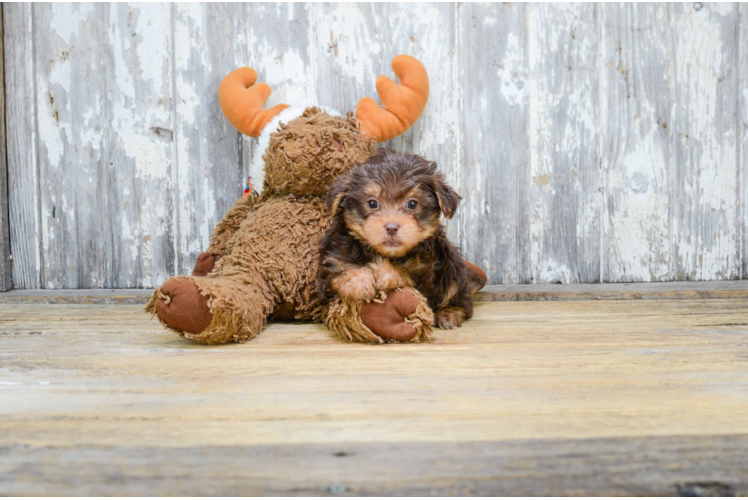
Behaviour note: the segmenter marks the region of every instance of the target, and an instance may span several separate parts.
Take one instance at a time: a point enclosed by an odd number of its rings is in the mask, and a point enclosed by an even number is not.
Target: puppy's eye
[[[368,203],[369,208],[373,210],[379,208],[379,204],[377,200],[369,200]]]
[[[406,205],[409,210],[414,210],[417,208],[418,204],[419,203],[415,200],[409,200]]]

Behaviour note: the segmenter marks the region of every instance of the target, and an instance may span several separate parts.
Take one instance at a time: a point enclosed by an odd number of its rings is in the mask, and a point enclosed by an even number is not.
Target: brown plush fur
[[[332,180],[342,174],[352,165],[363,161],[375,152],[375,141],[359,132],[355,120],[350,117],[344,118],[335,117],[321,111],[317,108],[308,108],[302,117],[292,121],[274,135],[263,157],[265,164],[264,192],[271,194],[292,194],[302,197],[324,197]]]
[[[193,275],[173,278],[157,289],[145,310],[157,315],[164,326],[195,342],[210,344],[246,341],[258,335],[269,316],[321,322],[327,320],[332,331],[339,338],[381,343],[383,339],[362,323],[360,315],[367,304],[335,303],[335,318],[330,319],[328,304],[320,299],[316,289],[316,278],[319,255],[318,241],[329,226],[330,219],[322,197],[334,179],[355,164],[363,162],[376,152],[375,140],[358,132],[356,120],[331,116],[315,108],[310,108],[272,135],[264,157],[265,167],[264,191],[259,198],[241,198],[216,227],[208,251],[200,258]],[[418,297],[413,310],[402,316],[402,320],[413,327],[413,339],[425,338],[430,330],[431,316],[423,313]],[[210,273],[210,261],[216,262]]]
[[[230,240],[239,228],[240,224],[246,219],[256,203],[257,198],[248,196],[237,200],[235,204],[226,214],[222,220],[218,222],[211,237],[209,248],[206,253],[219,258],[227,253],[228,245]]]
[[[440,219],[441,213],[450,219],[461,199],[436,170],[436,164],[417,156],[382,148],[375,155],[334,182],[328,193],[327,202],[334,216],[332,225],[321,241],[320,264],[318,287],[323,301],[337,295],[353,301],[370,301],[380,292],[412,286],[424,295],[435,314],[436,324],[442,328],[455,328],[471,317],[473,308],[471,296],[475,287],[475,275],[467,266],[460,253],[448,240]]]

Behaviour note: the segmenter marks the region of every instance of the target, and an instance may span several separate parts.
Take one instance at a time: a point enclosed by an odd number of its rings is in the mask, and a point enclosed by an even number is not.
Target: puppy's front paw
[[[377,292],[375,280],[374,276],[371,270],[367,268],[352,268],[344,272],[334,280],[334,286],[338,294],[343,297],[351,300],[360,301],[369,301],[373,299]]]
[[[413,285],[411,281],[407,276],[400,272],[387,261],[383,261],[371,265],[375,282],[376,290],[387,291],[397,288],[400,288]]]
[[[435,324],[441,329],[453,329],[461,327],[465,317],[465,314],[463,310],[459,308],[451,308],[437,311],[435,315]]]

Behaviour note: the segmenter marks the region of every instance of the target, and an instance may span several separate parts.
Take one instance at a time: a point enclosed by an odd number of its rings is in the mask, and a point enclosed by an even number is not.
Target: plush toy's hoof
[[[205,252],[200,254],[197,258],[192,274],[194,276],[205,276],[213,270],[216,260],[215,256]]]
[[[382,303],[378,302],[369,302],[361,308],[361,321],[375,334],[385,339],[407,342],[413,340],[418,333],[416,328],[412,324],[405,322],[405,319],[415,313],[419,303],[418,297],[406,288],[391,292],[388,292],[386,301]]]
[[[156,310],[159,317],[171,327],[177,330],[189,333],[199,333],[205,330],[211,323],[213,316],[208,305],[208,299],[202,296],[199,290],[192,280],[188,279],[171,278],[160,287],[160,292],[167,297],[157,301]]]
[[[331,301],[325,323],[333,335],[342,340],[369,343],[402,342],[416,342],[429,340],[434,324],[434,315],[425,298],[417,290],[410,288],[382,292],[373,302],[352,301],[338,297]]]

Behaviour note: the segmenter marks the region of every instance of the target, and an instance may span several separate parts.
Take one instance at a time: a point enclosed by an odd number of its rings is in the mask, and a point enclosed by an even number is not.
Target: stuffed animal
[[[259,190],[239,199],[214,229],[208,250],[199,256],[192,275],[171,278],[156,290],[146,308],[167,328],[192,341],[208,344],[247,341],[259,334],[268,318],[325,322],[335,336],[346,340],[379,343],[393,341],[417,341],[429,338],[433,325],[433,313],[420,293],[412,287],[383,291],[371,302],[353,302],[338,298],[324,304],[316,290],[319,253],[317,243],[331,223],[323,200],[332,181],[355,164],[363,162],[376,152],[376,143],[388,140],[407,131],[420,116],[428,100],[429,84],[425,67],[413,57],[403,55],[393,58],[392,68],[400,84],[380,75],[376,84],[383,108],[367,97],[358,103],[355,117],[317,106],[289,107],[283,104],[263,109],[272,89],[265,83],[256,83],[257,74],[252,68],[241,68],[224,77],[219,89],[219,101],[225,116],[242,133],[259,138],[260,152],[250,165],[250,177]],[[478,289],[485,282],[485,274],[473,265]]]

